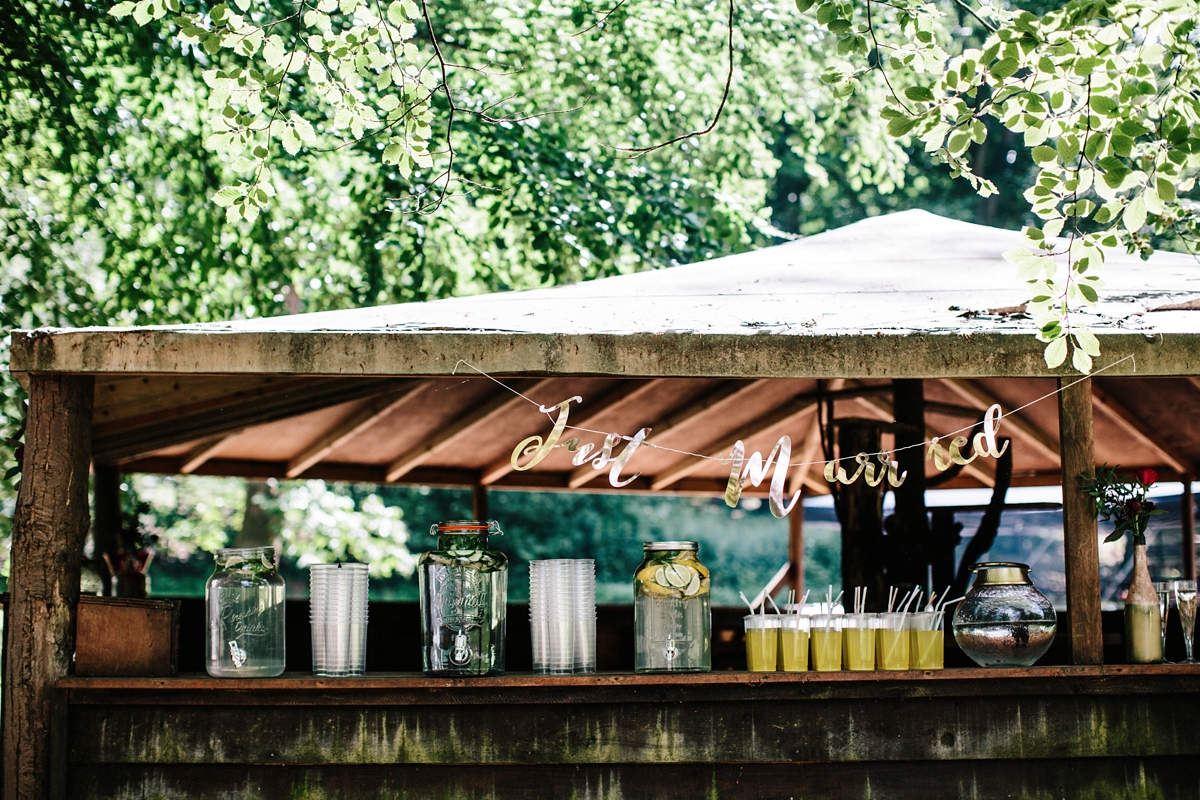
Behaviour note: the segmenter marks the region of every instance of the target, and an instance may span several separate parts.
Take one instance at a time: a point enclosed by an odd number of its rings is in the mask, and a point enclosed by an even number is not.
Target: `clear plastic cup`
[[[908,627],[908,618],[912,615],[900,612],[878,614],[879,624],[876,648],[876,664],[878,669],[891,671],[908,670],[910,665],[911,636]]]
[[[752,672],[776,672],[780,624],[779,616],[774,614],[752,614],[744,616],[744,623],[748,670]]]
[[[312,632],[313,671],[316,675],[333,677],[340,676],[362,675],[365,670],[365,656],[368,616],[369,564],[324,564],[310,566],[310,624]]]
[[[906,623],[910,634],[910,668],[920,670],[935,670],[942,669],[944,664],[944,634],[942,626],[943,614],[930,611],[911,613]]]
[[[812,616],[810,635],[813,668],[818,672],[840,671],[842,667],[842,615],[826,615]]]
[[[530,561],[530,617],[534,670],[542,673],[563,674],[596,670],[595,623],[595,565],[592,559],[549,559]]]
[[[786,672],[804,672],[808,670],[809,662],[810,617],[798,614],[785,614],[780,617],[779,670]]]
[[[844,666],[848,671],[873,671],[876,666],[876,643],[877,615],[868,613],[851,614],[843,615],[843,630]]]

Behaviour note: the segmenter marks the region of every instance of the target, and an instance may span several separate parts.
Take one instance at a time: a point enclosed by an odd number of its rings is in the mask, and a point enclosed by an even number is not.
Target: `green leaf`
[[[398,0],[394,0],[387,6],[387,17],[389,22],[394,26],[398,27],[407,22],[408,17],[405,13],[403,4]]]
[[[299,151],[301,147],[301,142],[298,134],[293,126],[289,125],[284,127],[281,137],[281,143],[285,151],[290,155],[296,155]]]
[[[1172,202],[1176,200],[1176,190],[1174,184],[1170,181],[1162,177],[1157,177],[1155,185],[1155,190],[1159,198],[1165,202]]]
[[[1124,213],[1122,220],[1124,227],[1133,234],[1144,226],[1146,219],[1146,203],[1144,195],[1140,194],[1131,200]]]
[[[317,139],[313,127],[309,121],[299,117],[293,117],[293,124],[296,132],[303,144],[309,147],[315,147],[317,143]]]
[[[931,102],[934,98],[934,94],[927,86],[909,86],[903,91],[906,98],[914,102]]]
[[[1081,349],[1077,347],[1073,349],[1072,356],[1072,363],[1075,369],[1081,373],[1088,374],[1092,371],[1093,362],[1091,357]],[[1066,339],[1057,340],[1065,343]]]
[[[1098,340],[1095,336],[1089,329],[1080,327],[1073,330],[1072,335],[1077,346],[1089,355],[1095,357],[1099,356],[1101,351]]]
[[[133,11],[136,4],[130,0],[124,0],[124,2],[120,2],[110,8],[108,12],[110,15],[119,19],[129,16]],[[1184,132],[1186,137],[1186,128]]]
[[[1040,164],[1054,161],[1057,156],[1057,151],[1052,147],[1044,145],[1040,145],[1032,149],[1032,156],[1035,162]]]
[[[262,55],[268,66],[272,69],[278,69],[283,63],[286,56],[286,51],[281,37],[277,35],[273,35],[267,39],[262,48]]]
[[[1014,74],[1018,67],[1019,63],[1015,57],[1007,57],[996,62],[990,67],[989,72],[996,80],[1002,80]]]
[[[815,4],[815,0],[796,0],[796,7],[799,12],[803,13],[807,11]]]
[[[889,121],[887,128],[888,134],[894,137],[899,137],[904,135],[911,131],[919,121],[919,118],[915,117],[902,116]]]
[[[1100,94],[1093,94],[1089,102],[1090,107],[1095,111],[1100,114],[1108,116],[1113,114],[1117,110],[1118,106],[1117,101],[1107,96]]]
[[[250,7],[252,0],[234,0],[235,5],[242,11],[247,11]]]
[[[1095,288],[1085,283],[1081,283],[1077,285],[1079,291],[1089,303],[1096,303],[1098,300],[1098,294]]]
[[[1061,232],[1064,225],[1065,220],[1061,218],[1050,220],[1043,225],[1042,229],[1044,236],[1047,240],[1056,238]]]
[[[1047,365],[1051,369],[1059,367],[1064,363],[1067,353],[1067,342],[1066,338],[1057,338],[1048,344],[1044,352],[1044,358]]]
[[[217,206],[228,208],[242,196],[242,192],[239,187],[227,186],[220,189],[213,195],[212,200]]]

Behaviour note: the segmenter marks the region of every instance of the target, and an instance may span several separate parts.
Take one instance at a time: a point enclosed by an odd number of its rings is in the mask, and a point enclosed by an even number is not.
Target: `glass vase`
[[[1134,562],[1131,581],[1126,597],[1125,608],[1125,648],[1128,662],[1135,664],[1162,663],[1163,659],[1162,623],[1159,598],[1150,575],[1145,544],[1136,544],[1134,548]]]

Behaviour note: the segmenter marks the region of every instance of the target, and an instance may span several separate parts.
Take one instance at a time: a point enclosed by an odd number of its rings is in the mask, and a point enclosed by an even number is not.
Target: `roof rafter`
[[[1092,386],[1092,394],[1095,405],[1101,409],[1109,419],[1130,436],[1156,452],[1164,459],[1167,464],[1181,474],[1200,477],[1200,472],[1193,463],[1161,438],[1157,432],[1118,401],[1112,397],[1093,381]]]
[[[436,430],[427,438],[394,460],[385,470],[385,481],[389,483],[397,481],[426,460],[437,450],[471,429],[486,424],[525,400],[504,389],[495,392],[461,417],[449,424]],[[555,379],[531,380],[533,379],[511,380],[506,385],[508,389],[524,394],[545,386]]]
[[[287,478],[296,478],[318,463],[337,448],[369,429],[386,416],[425,390],[430,384],[423,382],[414,382],[398,392],[386,394],[374,399],[349,417],[325,432],[316,440],[289,461],[286,472]]]
[[[673,429],[686,425],[697,417],[715,408],[748,396],[760,390],[771,379],[763,379],[755,381],[727,381],[654,425],[648,427],[655,437],[661,437]],[[602,474],[603,470],[597,470],[588,462],[572,471],[567,483],[572,489],[584,485]],[[647,440],[645,446],[652,447],[654,442]]]
[[[205,440],[187,454],[178,469],[179,474],[191,474],[212,458],[222,445],[229,439],[241,431],[235,431],[227,434]]]

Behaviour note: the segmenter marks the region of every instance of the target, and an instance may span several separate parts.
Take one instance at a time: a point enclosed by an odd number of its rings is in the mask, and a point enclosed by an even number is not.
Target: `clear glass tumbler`
[[[285,666],[285,585],[275,566],[274,547],[218,549],[215,553],[215,570],[205,587],[208,639],[207,672],[214,677],[274,677],[283,673]]]

